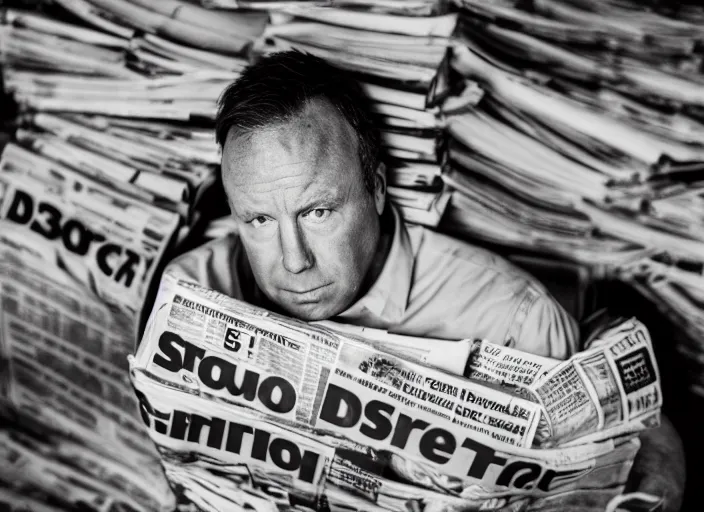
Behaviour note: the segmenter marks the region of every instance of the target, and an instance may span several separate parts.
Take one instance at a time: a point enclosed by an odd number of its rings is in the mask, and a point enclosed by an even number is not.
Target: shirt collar
[[[394,232],[390,250],[381,272],[376,280],[367,293],[346,310],[336,317],[349,322],[360,321],[366,326],[380,328],[386,328],[401,322],[406,310],[411,284],[414,259],[412,246],[407,229],[397,210],[393,205],[389,204],[393,217]]]

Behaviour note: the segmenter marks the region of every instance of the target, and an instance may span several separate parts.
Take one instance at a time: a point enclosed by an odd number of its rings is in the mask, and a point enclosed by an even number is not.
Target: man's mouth
[[[317,302],[320,298],[320,295],[329,284],[319,286],[310,288],[300,289],[283,289],[286,293],[292,295],[293,301],[297,303]]]

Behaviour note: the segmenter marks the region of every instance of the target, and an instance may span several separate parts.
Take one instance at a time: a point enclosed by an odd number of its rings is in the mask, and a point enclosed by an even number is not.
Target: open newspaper
[[[445,352],[455,359],[464,352],[464,365],[434,363],[442,358],[419,349],[418,341],[411,339],[405,351],[402,337],[374,336],[374,330],[334,329],[333,323],[307,324],[257,308],[167,274],[163,278],[140,348],[130,360],[132,381],[141,403],[142,417],[159,450],[171,485],[204,511],[251,507],[260,510],[327,507],[366,510],[408,510],[492,509],[515,510],[518,505],[542,497],[593,487],[613,496],[621,493],[639,444],[636,432],[658,423],[660,404],[659,380],[647,333],[637,321],[626,323],[577,358],[561,363],[483,342],[458,341],[458,350]]]
[[[0,159],[0,218],[22,227],[44,238],[46,247],[54,247],[58,262],[81,283],[90,288],[105,302],[127,312],[137,313],[156,266],[170,241],[180,221],[177,214],[149,204],[149,197],[142,196],[127,183],[122,191],[101,182],[101,177],[89,178],[54,161],[37,155],[10,143]]]
[[[658,426],[662,398],[656,361],[647,329],[634,318],[603,332],[589,349],[577,354],[567,361],[563,362],[530,354],[484,341],[475,341],[469,360],[467,376],[511,387],[516,386],[535,394],[542,405],[546,429],[537,433],[534,444],[542,446],[564,445],[569,442],[581,444]]]

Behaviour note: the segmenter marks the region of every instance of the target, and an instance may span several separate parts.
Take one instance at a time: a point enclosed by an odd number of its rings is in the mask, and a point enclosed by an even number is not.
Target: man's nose
[[[294,223],[286,225],[282,223],[280,230],[280,239],[282,254],[282,260],[284,268],[290,273],[297,274],[311,268],[314,262],[313,256],[307,245],[304,237],[299,227]]]

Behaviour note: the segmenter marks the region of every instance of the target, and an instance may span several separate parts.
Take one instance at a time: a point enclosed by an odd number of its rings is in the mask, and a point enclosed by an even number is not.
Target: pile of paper
[[[625,245],[668,250],[675,257],[701,259],[704,237],[700,215],[689,208],[689,201],[697,202],[699,187],[688,186],[687,178],[696,176],[699,166],[673,163],[668,160],[689,161],[704,161],[704,145],[677,142],[630,126],[625,122],[556,92],[544,85],[505,71],[468,47],[457,46],[454,53],[453,67],[462,73],[477,78],[487,91],[485,99],[479,107],[467,113],[454,116],[447,123],[452,138],[447,153],[448,180],[459,182],[462,177],[479,180],[525,204],[526,218],[559,221],[558,228],[567,230],[565,240],[569,246],[572,238],[589,248],[594,237],[598,243],[619,240]],[[535,237],[556,232],[555,227],[535,222]],[[519,232],[522,222],[511,213],[509,229]],[[529,236],[517,236],[527,245],[533,244]],[[561,235],[558,231],[554,246],[558,250]],[[589,262],[575,253],[574,259]]]
[[[408,221],[437,227],[450,196],[444,192],[437,163],[437,142],[444,125],[437,106],[433,101],[437,70],[444,62],[451,36],[456,28],[457,14],[437,14],[432,10],[425,15],[411,15],[397,2],[368,2],[341,2],[332,7],[320,7],[309,5],[281,5],[271,12],[271,22],[255,46],[258,55],[294,48],[319,56],[340,67],[355,73],[372,103],[371,107],[378,120],[381,131],[391,200],[396,203]],[[466,88],[462,97],[456,99],[456,103],[475,104],[482,94],[476,86]],[[429,2],[414,2],[428,6]],[[377,3],[382,11],[375,9]]]
[[[585,351],[565,362],[538,357],[484,341],[445,341],[392,336],[365,328],[360,337],[348,328],[327,322],[315,326],[271,313],[165,274],[138,353],[130,361],[132,381],[139,395],[144,421],[163,458],[167,477],[202,511],[266,509],[391,511],[532,510],[547,498],[568,500],[573,493],[588,489],[606,503],[621,493],[639,445],[636,433],[658,425],[662,401],[657,366],[647,330],[634,319],[609,329]]]
[[[185,46],[148,33],[136,37],[134,29],[113,30],[117,35],[30,13],[6,10],[1,31],[4,86],[26,113],[16,139],[24,147],[131,195],[178,213],[187,226],[197,219],[198,200],[214,179],[220,157],[209,125],[215,117],[217,98],[224,87],[237,77],[246,64],[244,59]],[[66,5],[80,15],[74,1]],[[98,27],[105,29],[97,20],[89,18]]]
[[[231,9],[245,9],[275,11],[292,7],[302,9],[312,7],[330,7],[354,9],[372,13],[425,17],[447,13],[447,3],[443,0],[200,0],[201,5],[208,8]],[[393,32],[393,26],[387,24],[383,29]],[[383,18],[379,18],[376,26],[384,26]]]
[[[127,380],[126,355],[133,352],[137,321],[136,306],[142,302],[144,289],[153,271],[148,264],[158,259],[177,223],[177,216],[139,202],[57,167],[41,166],[10,170],[4,163],[0,176],[0,312],[0,398],[5,426],[0,432],[0,487],[15,490],[2,500],[20,495],[71,510],[83,504],[90,510],[108,510],[113,506],[136,510],[169,510],[175,502],[160,467],[158,456],[140,423],[136,400]],[[21,506],[15,501],[10,509]]]
[[[512,249],[528,250],[573,261],[628,280],[663,307],[692,337],[679,348],[692,366],[693,388],[702,393],[704,348],[701,344],[702,290],[698,287],[704,263],[704,78],[701,68],[704,9],[700,7],[645,8],[638,2],[601,2],[539,0],[526,4],[509,0],[494,1],[454,0],[461,13],[450,66],[462,76],[477,81],[486,93],[478,106],[447,117],[448,142],[444,152],[443,179],[453,190],[451,205],[440,229]]]
[[[159,457],[140,420],[136,398],[128,380],[127,355],[133,352],[153,276],[164,265],[164,256],[178,247],[201,216],[201,201],[216,178],[220,157],[211,128],[220,91],[235,79],[247,63],[243,52],[264,27],[266,14],[216,13],[185,2],[148,2],[59,0],[54,17],[9,9],[3,10],[0,27],[0,59],[5,89],[18,104],[21,114],[13,140],[0,155],[0,324],[1,400],[4,416],[14,422],[0,433],[1,487],[9,489],[0,499],[12,509],[28,505],[33,498],[55,508],[101,510],[172,510],[176,500],[164,476]]]
[[[217,33],[217,27],[240,35],[228,45],[213,51],[206,44],[177,37],[166,29],[167,23],[157,23],[162,18],[177,21],[165,15],[152,12],[154,27],[142,22],[136,24],[121,8],[144,9],[132,3],[120,0],[93,3],[112,7],[112,11],[102,11],[86,0],[60,0],[67,13],[83,18],[95,29],[24,11],[4,10],[0,34],[6,90],[14,94],[19,105],[35,110],[88,113],[138,118],[151,118],[180,121],[196,118],[214,119],[218,95],[248,63],[242,53],[263,28],[265,16],[245,16],[240,20],[181,2],[164,3],[180,15],[189,14],[193,21],[179,23],[189,27],[204,39]],[[203,24],[220,20],[220,25],[198,25],[199,16],[208,15]],[[139,10],[138,19],[152,20]],[[108,20],[117,20],[125,23],[118,25]]]
[[[220,157],[211,129],[219,94],[254,57],[291,47],[307,51],[355,73],[369,96],[382,131],[389,195],[407,220],[485,242],[539,252],[601,268],[633,283],[681,325],[691,339],[681,343],[694,390],[704,395],[704,281],[704,79],[701,74],[704,10],[695,6],[658,12],[629,1],[535,0],[529,4],[510,0],[456,0],[452,14],[438,0],[200,0],[55,0],[53,17],[6,9],[0,15],[0,59],[5,87],[21,107],[20,128],[0,159],[0,364],[2,407],[20,429],[0,430],[1,460],[12,460],[0,472],[0,504],[44,510],[70,508],[160,510],[174,505],[157,460],[163,459],[170,481],[203,510],[219,510],[246,503],[260,510],[274,494],[286,506],[308,506],[316,496],[333,508],[400,510],[421,504],[430,511],[466,506],[509,507],[518,502],[514,490],[493,495],[487,481],[450,478],[436,467],[414,464],[385,452],[372,462],[359,456],[360,440],[339,449],[251,414],[256,427],[230,422],[226,447],[214,452],[188,437],[188,450],[164,442],[169,417],[157,415],[175,404],[161,383],[145,383],[141,413],[160,449],[158,457],[144,430],[126,380],[125,356],[132,352],[142,304],[165,254],[179,244],[199,218],[201,198],[214,180]],[[627,440],[611,455],[614,445],[599,438],[615,411],[596,410],[583,395],[552,403],[560,414],[568,405],[600,449],[567,447],[577,467],[611,467],[591,474],[597,483],[623,483],[637,444]],[[259,431],[258,442],[271,450],[273,431],[295,437],[305,454],[327,453],[328,465],[308,464],[313,482],[332,481],[325,494],[299,483],[289,470],[271,473],[271,453],[255,452],[248,461],[226,458],[235,442]],[[547,481],[566,467],[497,450],[513,462],[493,471],[508,489]],[[220,405],[190,397],[181,417],[220,415]],[[643,358],[617,365],[623,379],[645,375]],[[481,367],[473,377],[506,383],[505,369]],[[263,339],[274,352],[282,336],[249,338],[254,358]],[[623,398],[628,407],[660,407],[649,397]],[[534,465],[536,481],[518,477],[515,462]],[[595,375],[603,368],[597,359],[569,363]],[[631,433],[648,425],[646,414],[639,423],[611,426]],[[556,430],[537,430],[533,440],[550,439]],[[233,229],[226,220],[212,227],[218,235]],[[289,437],[278,437],[278,457],[285,451]],[[565,428],[559,442],[568,443],[576,431]],[[174,392],[179,400],[195,377]],[[203,317],[204,310],[190,310],[191,320]],[[215,431],[219,422],[194,428]],[[241,332],[229,343],[238,347]],[[226,327],[220,316],[212,324]]]

